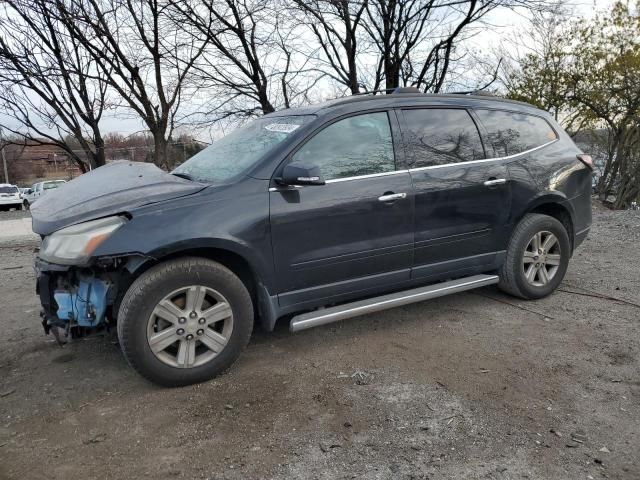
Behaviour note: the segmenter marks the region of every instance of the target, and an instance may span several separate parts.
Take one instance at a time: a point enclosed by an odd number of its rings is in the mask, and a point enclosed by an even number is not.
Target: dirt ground
[[[542,301],[522,302],[489,288],[370,315],[297,334],[290,334],[284,321],[273,334],[256,331],[247,350],[228,374],[208,383],[180,389],[162,389],[149,384],[127,366],[116,345],[108,338],[85,339],[61,348],[41,331],[31,266],[34,241],[15,239],[0,245],[0,417],[0,479],[246,479],[250,478],[485,479],[640,479],[640,212],[610,212],[596,209],[591,237],[576,253],[560,291]]]

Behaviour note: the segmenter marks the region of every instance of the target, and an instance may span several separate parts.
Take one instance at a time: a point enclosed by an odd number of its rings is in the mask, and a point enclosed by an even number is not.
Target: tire
[[[168,387],[175,387],[208,381],[228,369],[235,361],[249,342],[253,326],[254,312],[251,296],[242,281],[231,271],[217,262],[197,257],[188,257],[165,262],[151,268],[134,281],[124,296],[119,309],[117,331],[120,344],[127,362],[140,374],[152,382]],[[208,314],[215,323],[199,325],[195,322],[204,322]],[[214,308],[223,307],[218,313],[210,314]],[[214,320],[225,315],[231,316],[222,320]],[[209,348],[211,342],[219,351]],[[167,339],[158,341],[163,334]],[[188,315],[189,309],[196,315]],[[199,305],[196,309],[188,305]],[[151,342],[156,346],[152,351]],[[160,329],[160,323],[166,328]]]
[[[24,200],[23,204],[24,210],[30,210],[30,203],[26,200]]]
[[[527,214],[517,225],[511,237],[507,251],[506,259],[499,272],[500,280],[498,286],[501,290],[511,295],[525,299],[538,299],[550,295],[559,285],[565,276],[571,254],[571,246],[567,231],[563,224],[555,218],[541,214]],[[544,246],[545,242],[551,246],[542,253],[540,249],[536,250],[534,245]],[[553,236],[556,241],[552,244]],[[539,235],[538,240],[533,238]]]

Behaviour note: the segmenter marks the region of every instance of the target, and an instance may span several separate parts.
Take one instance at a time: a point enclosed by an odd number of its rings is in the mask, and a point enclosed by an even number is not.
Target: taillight
[[[579,160],[585,165],[593,171],[594,167],[593,160],[591,156],[587,154],[579,154],[578,153],[577,158]]]

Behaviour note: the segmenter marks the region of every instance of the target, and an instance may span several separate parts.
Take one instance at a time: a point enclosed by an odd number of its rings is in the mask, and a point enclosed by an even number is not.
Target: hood
[[[106,216],[125,212],[138,207],[195,193],[205,188],[205,184],[191,181],[172,175],[149,163],[118,161],[93,170],[49,192],[31,205],[32,227],[34,232],[41,235],[46,235],[70,225]]]

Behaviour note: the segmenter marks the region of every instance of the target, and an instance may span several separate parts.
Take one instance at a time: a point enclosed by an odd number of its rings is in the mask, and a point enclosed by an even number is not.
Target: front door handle
[[[397,200],[406,198],[406,193],[388,193],[390,194],[385,194],[379,197],[378,196],[378,201],[383,202],[389,202]]]
[[[490,187],[504,184],[508,181],[507,180],[503,178],[499,178],[499,179],[494,178],[488,180],[483,183],[484,186]]]

